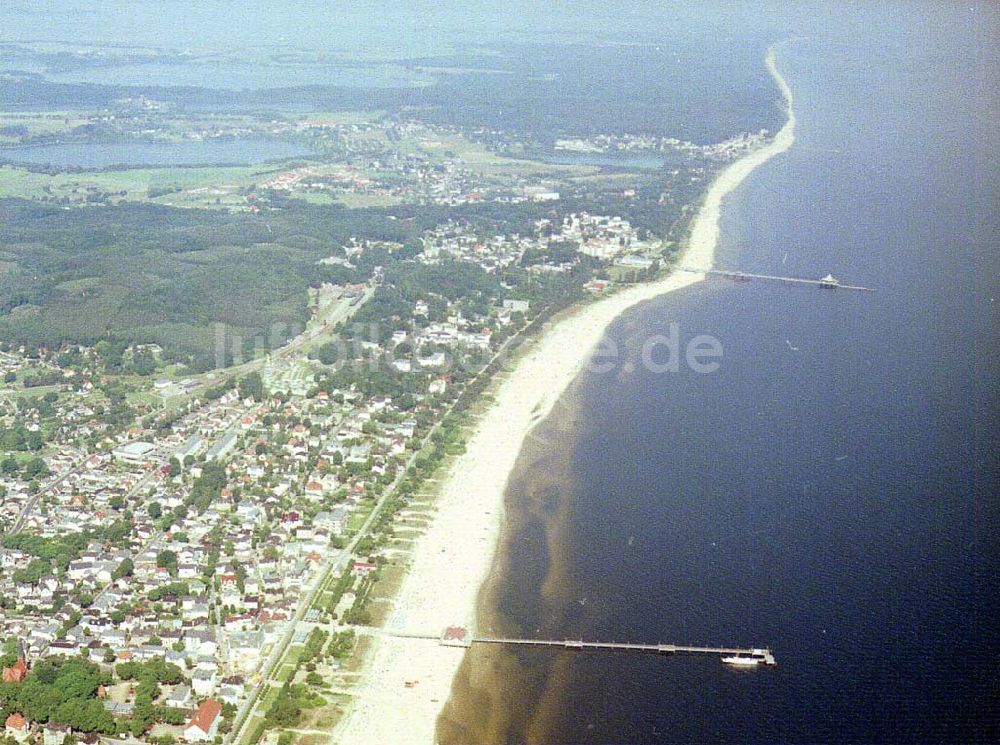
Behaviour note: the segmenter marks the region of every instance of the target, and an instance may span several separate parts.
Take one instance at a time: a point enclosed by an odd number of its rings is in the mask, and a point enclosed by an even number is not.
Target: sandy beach
[[[526,437],[581,371],[610,324],[625,311],[639,303],[703,280],[702,271],[712,267],[718,236],[722,200],[758,166],[792,146],[795,125],[791,91],[777,70],[773,48],[765,61],[787,102],[788,121],[769,143],[727,166],[711,184],[697,215],[681,263],[689,271],[678,271],[659,281],[635,286],[583,307],[556,322],[518,359],[515,369],[497,389],[493,404],[481,419],[467,449],[448,474],[433,523],[419,543],[387,628],[439,635],[446,626],[456,625],[474,629],[477,593],[490,570],[502,524],[505,486]],[[437,716],[448,698],[464,649],[438,646],[437,642],[384,637],[377,639],[364,683],[358,690],[356,704],[334,734],[337,742],[353,745],[373,743],[433,743]],[[404,687],[405,681],[419,681],[412,687]]]

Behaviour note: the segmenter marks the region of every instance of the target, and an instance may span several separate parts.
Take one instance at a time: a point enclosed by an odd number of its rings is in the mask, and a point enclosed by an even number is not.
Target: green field
[[[9,165],[0,167],[0,198],[9,197],[32,199],[65,199],[83,203],[90,194],[113,195],[117,198],[130,201],[147,201],[158,204],[185,207],[246,206],[246,201],[239,192],[249,186],[266,180],[283,171],[283,167],[271,164],[263,166],[213,167],[137,168],[124,170],[48,175]],[[170,190],[168,194],[155,195],[155,190]]]

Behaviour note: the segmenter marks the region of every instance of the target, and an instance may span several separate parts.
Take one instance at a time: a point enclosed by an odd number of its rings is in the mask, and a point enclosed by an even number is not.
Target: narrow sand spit
[[[517,363],[515,370],[497,390],[495,399],[449,475],[437,504],[438,513],[415,549],[412,565],[386,627],[413,632],[440,634],[449,624],[474,628],[477,593],[490,570],[500,532],[505,487],[525,438],[577,376],[613,320],[636,304],[703,280],[705,274],[684,270],[652,283],[636,286],[586,306],[554,323]],[[434,641],[379,637],[355,705],[335,734],[337,741],[348,745],[378,743],[433,743],[437,716],[449,696],[454,675],[462,659],[464,649],[438,646]],[[767,54],[767,66],[787,101],[788,121],[772,141],[722,170],[710,187],[694,223],[682,265],[701,272],[712,267],[719,231],[721,200],[761,164],[790,147],[795,136],[791,91],[777,70],[773,48]],[[405,681],[419,681],[409,688]]]

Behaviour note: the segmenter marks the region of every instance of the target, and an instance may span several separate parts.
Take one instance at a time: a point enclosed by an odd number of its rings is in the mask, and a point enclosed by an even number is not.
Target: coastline
[[[456,625],[474,629],[478,591],[491,570],[503,523],[503,504],[507,481],[515,466],[524,440],[581,372],[609,325],[630,307],[703,280],[713,263],[720,230],[721,201],[761,164],[792,147],[795,123],[792,92],[777,69],[773,45],[766,55],[766,65],[786,101],[788,121],[770,142],[724,168],[712,182],[698,211],[681,262],[690,271],[676,272],[655,282],[634,286],[572,311],[556,322],[526,351],[496,391],[494,401],[481,419],[463,454],[449,472],[436,506],[437,515],[414,551],[410,567],[386,627],[438,636],[446,626]],[[338,743],[398,742],[433,743],[438,715],[449,697],[453,679],[466,650],[438,645],[435,641],[378,637],[353,707],[335,733]],[[410,688],[405,681],[419,681]]]

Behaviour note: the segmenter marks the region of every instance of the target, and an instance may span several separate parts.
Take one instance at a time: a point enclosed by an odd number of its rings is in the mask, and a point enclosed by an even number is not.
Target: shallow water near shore
[[[540,638],[772,646],[780,664],[773,670],[733,671],[714,659],[475,649],[468,652],[437,730],[442,742],[989,742],[1000,736],[996,712],[985,703],[997,640],[996,439],[996,246],[997,175],[989,165],[998,143],[996,120],[990,117],[982,38],[948,35],[915,22],[896,47],[874,35],[840,42],[817,37],[783,47],[779,63],[796,97],[797,138],[792,150],[762,166],[724,203],[718,267],[811,278],[831,272],[843,281],[879,288],[872,294],[711,280],[641,306],[617,321],[608,334],[629,353],[612,372],[584,374],[525,445],[506,497],[507,523],[496,564],[480,598],[480,630]],[[675,321],[684,335],[711,334],[724,344],[722,365],[716,373],[653,373],[635,362],[644,341]]]

